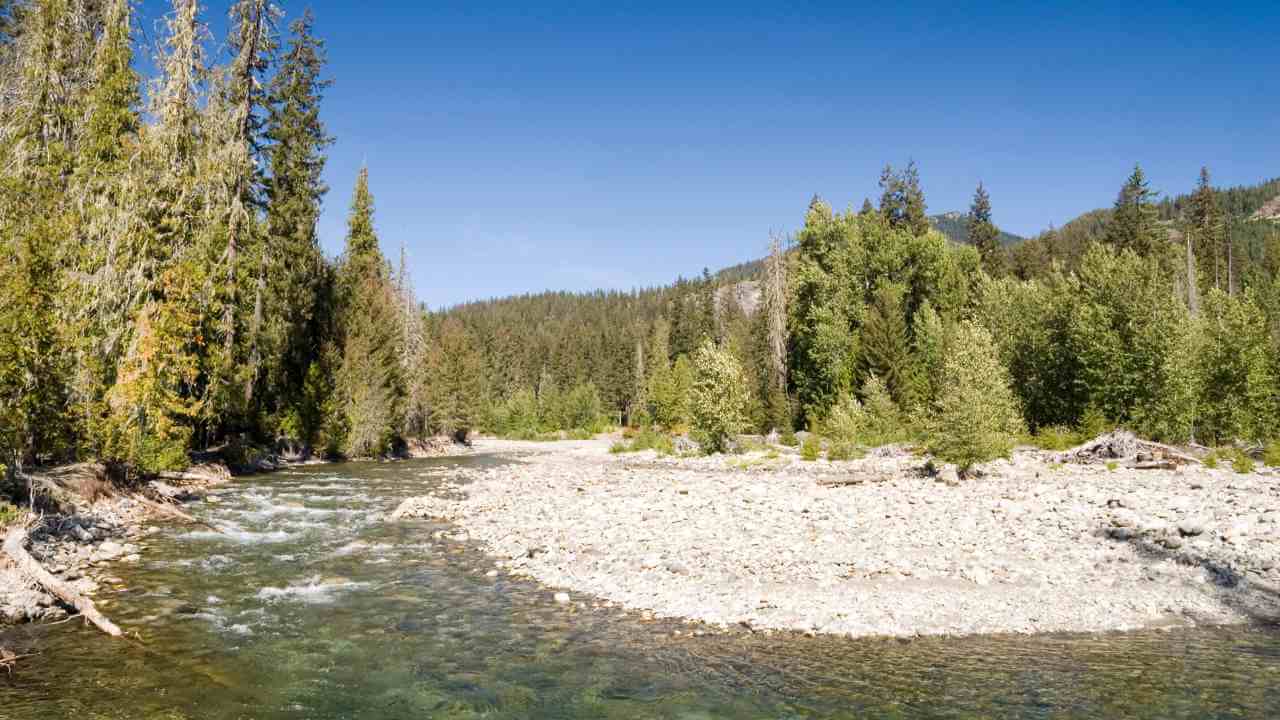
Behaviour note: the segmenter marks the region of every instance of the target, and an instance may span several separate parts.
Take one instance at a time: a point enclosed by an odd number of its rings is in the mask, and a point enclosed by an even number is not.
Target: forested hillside
[[[748,263],[659,290],[588,295],[555,294],[490,301],[445,312],[473,329],[490,368],[489,389],[497,429],[564,426],[537,422],[539,388],[592,387],[612,417],[679,428],[695,420],[687,398],[698,374],[691,360],[699,338],[708,338],[732,354],[747,380],[742,427],[760,431],[811,427],[847,438],[901,439],[920,436],[942,417],[971,425],[998,387],[1010,388],[1017,428],[1070,434],[1074,428],[1124,424],[1162,439],[1222,442],[1235,438],[1263,441],[1276,436],[1280,409],[1280,287],[1277,283],[1280,225],[1250,218],[1280,187],[1275,181],[1247,188],[1213,189],[1205,172],[1197,193],[1157,202],[1139,168],[1123,185],[1115,208],[1088,213],[1051,234],[1006,246],[990,221],[991,201],[980,187],[964,223],[984,245],[957,243],[930,227],[914,167],[881,178],[886,191],[879,206],[841,215],[816,198],[804,217],[803,229],[773,257],[787,277],[771,304],[784,304],[786,323],[770,332],[769,261]],[[964,399],[941,397],[949,371],[986,390]],[[947,370],[947,359],[960,353],[960,337],[999,355],[969,358],[970,366]],[[784,335],[782,358],[769,351]]]

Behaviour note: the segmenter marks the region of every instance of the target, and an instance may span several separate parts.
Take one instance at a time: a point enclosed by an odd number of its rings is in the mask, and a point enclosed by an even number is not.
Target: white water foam
[[[301,584],[296,584],[283,587],[264,587],[259,590],[257,597],[262,600],[270,602],[279,601],[288,601],[301,602],[309,604],[324,604],[332,602],[336,593],[366,586],[368,583],[339,580],[322,580],[321,576],[314,576]]]

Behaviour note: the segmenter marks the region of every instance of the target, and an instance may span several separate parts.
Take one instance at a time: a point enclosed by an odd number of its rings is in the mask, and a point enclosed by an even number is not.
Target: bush
[[[615,454],[653,450],[662,455],[674,455],[674,444],[671,437],[650,427],[646,427],[636,432],[630,441],[618,441],[611,446],[610,451]]]
[[[828,449],[827,456],[828,460],[835,462],[840,461],[854,460],[863,457],[865,453],[862,447],[852,443],[838,442],[833,442]]]
[[[1031,444],[1043,450],[1058,451],[1067,450],[1083,443],[1087,438],[1080,433],[1069,428],[1061,426],[1048,426],[1041,428],[1029,438]]]
[[[1232,467],[1234,471],[1240,474],[1249,474],[1254,472],[1256,468],[1253,459],[1245,452],[1237,450],[1232,460]]]
[[[1263,454],[1263,461],[1267,466],[1274,467],[1280,467],[1280,440],[1274,440],[1266,445]]]
[[[837,445],[876,447],[907,440],[910,436],[902,414],[879,378],[872,375],[863,386],[863,402],[849,395],[842,395],[822,426],[824,434]]]
[[[798,437],[793,429],[788,428],[779,435],[779,443],[786,447],[795,447],[799,446],[800,442]]]
[[[1211,451],[1204,461],[1204,465],[1210,469],[1214,469],[1225,463],[1229,464],[1234,471],[1241,474],[1248,474],[1254,472],[1256,468],[1256,463],[1245,451],[1236,447],[1220,447]]]
[[[963,472],[977,463],[1008,455],[1025,431],[1017,400],[1010,389],[1007,371],[999,361],[990,334],[982,327],[969,320],[958,326],[947,344],[947,359],[944,365],[941,390],[930,415],[927,436],[929,451],[942,460],[956,463]]]
[[[821,455],[822,449],[822,444],[819,438],[815,435],[810,434],[803,442],[800,446],[800,455],[803,461],[817,461]]]
[[[0,500],[0,528],[4,528],[11,524],[16,523],[21,517],[21,513],[16,507],[4,500]]]
[[[707,454],[726,451],[732,438],[743,431],[747,424],[745,413],[748,398],[747,386],[742,368],[733,354],[717,346],[708,339],[694,352],[694,381],[691,395],[692,431],[694,438]]]

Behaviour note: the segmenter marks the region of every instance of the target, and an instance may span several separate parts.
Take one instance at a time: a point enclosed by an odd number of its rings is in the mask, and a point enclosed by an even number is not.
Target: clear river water
[[[147,538],[142,562],[113,568],[124,587],[100,594],[106,613],[131,635],[128,640],[110,640],[77,620],[53,626],[19,628],[0,636],[0,645],[40,652],[0,680],[0,720],[115,719],[685,718],[1280,718],[1280,632],[1261,628],[1204,629],[1087,636],[994,637],[900,641],[725,633],[696,637],[681,623],[644,620],[638,613],[557,605],[550,590],[523,579],[486,575],[493,566],[472,545],[448,537],[457,529],[426,521],[386,523],[379,518],[406,496],[429,493],[459,465],[501,462],[493,457],[313,466],[247,479],[218,490],[191,511],[224,532],[172,525]]]

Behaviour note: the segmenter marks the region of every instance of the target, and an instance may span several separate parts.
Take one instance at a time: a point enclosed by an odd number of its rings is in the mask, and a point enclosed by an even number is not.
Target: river
[[[41,651],[10,675],[0,674],[0,719],[147,719],[512,718],[1264,718],[1280,716],[1280,632],[1256,627],[1098,635],[868,641],[734,632],[694,636],[687,624],[643,619],[637,612],[556,604],[552,591],[525,580],[489,573],[493,566],[448,525],[422,521],[388,524],[379,518],[407,496],[428,494],[458,466],[504,462],[494,457],[453,459],[309,466],[249,479],[218,489],[190,511],[224,532],[170,525],[150,537],[141,563],[113,568],[124,587],[101,593],[106,612],[132,636],[114,641],[75,621],[53,626],[20,628],[0,637],[0,645]]]

